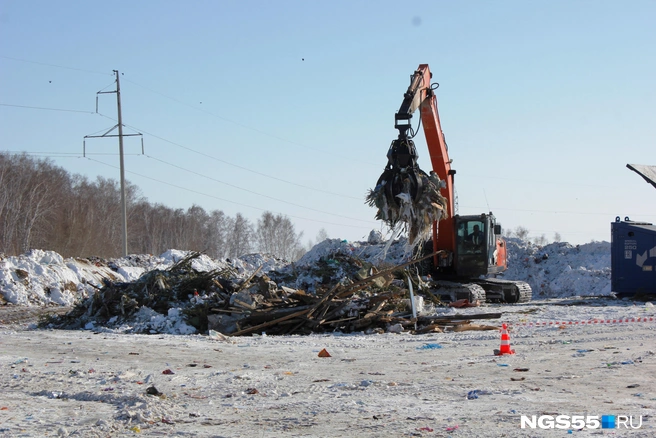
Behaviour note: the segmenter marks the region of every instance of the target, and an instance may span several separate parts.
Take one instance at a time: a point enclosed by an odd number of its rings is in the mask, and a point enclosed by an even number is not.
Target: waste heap
[[[421,316],[414,318],[408,305],[407,268],[417,261],[412,261],[380,270],[375,266],[352,255],[334,253],[321,258],[310,266],[301,267],[292,265],[287,269],[262,273],[260,267],[246,277],[240,277],[235,269],[228,267],[201,273],[192,266],[199,253],[190,254],[168,269],[147,272],[134,282],[113,282],[109,280],[92,296],[75,306],[68,314],[52,317],[40,325],[45,327],[80,329],[93,322],[93,328],[104,327],[109,329],[130,326],[134,317],[146,307],[165,316],[172,309],[180,309],[185,321],[202,334],[212,330],[226,335],[237,336],[264,333],[275,335],[304,334],[327,332],[380,332],[410,329],[420,333],[467,324],[467,319],[451,316]],[[297,284],[300,277],[317,279],[312,292],[283,285]],[[427,290],[423,292],[433,305],[441,305],[440,301]],[[157,333],[161,331],[148,327],[131,333]],[[414,290],[421,291],[420,278],[414,278]]]

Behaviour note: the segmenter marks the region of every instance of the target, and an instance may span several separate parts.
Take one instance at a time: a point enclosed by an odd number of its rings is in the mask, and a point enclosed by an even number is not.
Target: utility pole
[[[142,134],[123,134],[123,129],[121,105],[119,71],[113,70],[116,77],[116,90],[112,91],[100,91],[96,94],[101,94],[116,93],[117,101],[118,123],[113,127],[102,135],[91,135],[83,137],[86,138],[118,137],[119,141],[120,171],[120,185],[122,210],[123,248],[123,256],[128,256],[127,223],[127,202],[125,188],[124,150],[123,141],[123,137],[128,136],[142,136]],[[110,135],[108,134],[118,127],[118,135]],[[98,97],[96,97],[96,114],[98,111]],[[86,142],[84,142],[84,148],[83,155],[86,156]],[[142,138],[142,155],[143,153],[143,136]]]
[[[124,154],[123,141],[123,131],[121,106],[119,73],[118,70],[114,70],[116,77],[116,92],[117,100],[118,122],[119,153],[120,157],[120,187],[121,193],[122,213],[123,235],[123,255],[128,256],[127,233],[127,210],[125,190]]]

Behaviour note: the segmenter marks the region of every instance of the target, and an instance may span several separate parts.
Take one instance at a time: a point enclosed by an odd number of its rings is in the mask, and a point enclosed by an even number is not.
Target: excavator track
[[[530,301],[532,297],[532,289],[528,283],[521,281],[504,280],[496,278],[490,278],[476,281],[486,292],[486,300],[489,302],[500,302],[513,304],[516,303],[525,303]]]
[[[486,301],[486,293],[484,288],[477,284],[473,283],[463,283],[434,280],[429,282],[429,285],[433,294],[446,298],[449,300],[454,301],[465,299],[472,303],[477,301],[484,302]]]

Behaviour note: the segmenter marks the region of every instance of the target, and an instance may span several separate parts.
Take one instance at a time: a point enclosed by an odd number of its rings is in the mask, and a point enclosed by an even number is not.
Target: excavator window
[[[458,238],[459,252],[462,254],[482,253],[486,247],[487,243],[485,228],[485,223],[479,220],[470,220],[468,221],[463,221],[459,223],[457,232]]]

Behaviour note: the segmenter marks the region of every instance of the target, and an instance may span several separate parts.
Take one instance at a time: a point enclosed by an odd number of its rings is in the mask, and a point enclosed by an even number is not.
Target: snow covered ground
[[[652,303],[613,299],[610,292],[610,244],[603,242],[574,247],[563,242],[542,247],[511,239],[508,278],[528,281],[534,289],[533,302],[515,305],[486,304],[477,308],[439,308],[434,311],[467,317],[479,313],[501,313],[501,318],[473,321],[497,327],[506,322],[514,355],[495,356],[501,342],[499,330],[469,331],[414,335],[407,333],[227,337],[185,332],[180,314],[156,315],[150,308],[139,311],[145,322],[158,325],[157,335],[141,335],[93,327],[77,331],[36,329],[35,324],[0,324],[0,437],[80,436],[85,437],[165,436],[214,437],[377,437],[386,436],[467,437],[582,436],[649,437],[656,436],[656,309]],[[176,250],[157,256],[132,256],[111,261],[63,259],[55,253],[36,250],[19,257],[4,257],[0,263],[0,286],[8,307],[28,309],[48,305],[68,306],[102,286],[103,278],[129,282],[150,269],[168,267],[186,255]],[[328,240],[311,249],[295,266],[309,266],[340,253],[373,261],[385,254],[386,263],[395,264],[403,260],[404,245],[395,243],[385,252],[382,244]],[[287,263],[256,253],[230,262],[202,257],[194,261],[196,270],[208,271],[229,266],[244,277],[261,265],[264,272],[288,269]],[[555,416],[583,415],[586,420],[611,414],[617,421],[629,416],[632,423],[609,429],[564,425],[564,416],[556,429]],[[542,423],[551,429],[521,427],[522,417],[536,421],[547,414]],[[318,356],[324,348],[331,357]]]
[[[485,320],[487,324],[509,323],[509,343],[516,354],[497,356],[492,352],[500,346],[499,330],[434,333],[424,335],[398,334],[328,334],[304,336],[260,336],[229,338],[195,335],[141,335],[89,330],[27,330],[23,327],[0,326],[0,434],[2,438],[57,436],[93,437],[164,436],[195,437],[385,437],[390,436],[473,437],[578,436],[653,437],[656,433],[656,312],[650,303],[633,303],[625,300],[593,299],[583,303],[565,299],[519,305],[457,310],[463,314],[485,311],[503,312],[501,320]],[[533,429],[521,427],[522,416],[537,420],[546,414],[553,420],[559,415],[601,419],[601,415],[630,416],[633,428],[597,429],[568,426],[563,429]],[[568,324],[596,320],[604,323]],[[324,348],[331,357],[318,356]],[[542,424],[550,425],[548,416]]]

